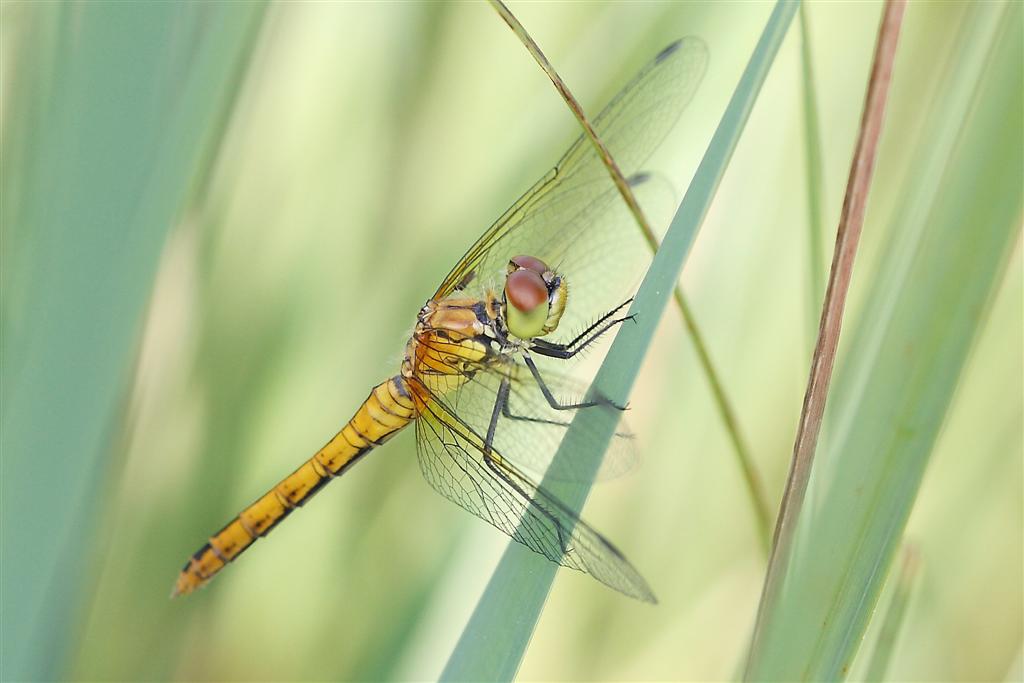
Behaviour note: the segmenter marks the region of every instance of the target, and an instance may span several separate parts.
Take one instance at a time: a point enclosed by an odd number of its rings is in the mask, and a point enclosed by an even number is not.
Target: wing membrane
[[[441,494],[532,550],[561,565],[585,572],[612,588],[638,599],[654,602],[655,598],[643,578],[615,547],[554,496],[536,484],[496,450],[488,457],[484,455],[483,437],[439,401],[434,400],[427,403],[416,423],[418,458],[425,479]]]
[[[575,410],[556,410],[550,406],[528,368],[516,359],[510,357],[499,365],[481,366],[466,385],[441,400],[477,433],[486,434],[501,380],[506,378],[510,384],[508,414],[500,416],[493,443],[507,460],[531,475],[569,482],[590,482],[595,478],[589,463],[563,459],[553,463],[553,458],[575,414]],[[627,425],[621,422],[605,453],[597,473],[597,479],[606,480],[619,477],[635,468],[639,459],[633,436]],[[542,376],[547,387],[561,404],[567,405],[583,401],[587,385],[544,366]],[[610,405],[587,409],[619,411]]]
[[[616,590],[643,600],[655,601],[646,582],[619,551],[528,474],[580,481],[589,480],[592,468],[583,463],[551,463],[574,412],[551,409],[529,371],[517,358],[494,355],[475,368],[459,368],[468,381],[440,397],[421,385],[416,393],[425,397],[416,423],[418,458],[425,478],[438,492],[534,551],[559,564],[585,572]],[[570,289],[559,331],[579,329],[620,303],[630,285],[635,284],[650,256],[642,237],[592,143],[580,135],[558,163],[492,225],[445,278],[432,299],[439,300],[466,289],[476,293],[501,287],[508,259],[520,253],[535,256],[561,272]],[[618,93],[592,123],[629,182],[646,214],[672,207],[666,186],[638,172],[691,99],[705,71],[708,51],[701,40],[687,37],[664,50]],[[541,365],[544,382],[561,401],[574,402],[584,395],[580,385],[551,370],[546,363]],[[613,475],[628,468],[634,453],[628,432],[622,431],[613,440],[609,469]],[[509,414],[499,415],[492,444],[484,445],[500,384],[509,382]]]
[[[508,259],[519,253],[531,254],[555,266],[563,259],[567,246],[582,241],[596,245],[603,242],[604,233],[612,233],[630,218],[628,212],[620,212],[614,225],[602,225],[598,231],[586,218],[593,217],[595,205],[603,211],[622,203],[608,173],[590,141],[581,135],[557,164],[514,204],[470,249],[441,284],[433,298],[443,298],[472,281],[487,283],[502,276]],[[703,41],[690,37],[674,43],[663,51],[617,94],[592,123],[627,179],[634,175],[671,128],[693,95],[706,69],[707,51]],[[630,231],[638,239],[635,228]]]

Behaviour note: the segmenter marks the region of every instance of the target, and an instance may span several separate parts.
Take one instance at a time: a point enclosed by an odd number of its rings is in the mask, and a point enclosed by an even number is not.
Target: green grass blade
[[[767,500],[761,480],[741,433],[736,411],[726,392],[720,372],[716,369],[702,331],[681,286],[677,281],[673,295],[681,316],[686,327],[720,415],[725,430],[732,444],[736,459],[748,490],[763,550],[768,555],[771,530],[772,510]],[[545,72],[580,124],[601,158],[624,201],[628,205],[637,225],[653,254],[659,248],[659,241],[632,192],[627,181],[589,121],[575,97],[565,84],[560,76],[518,19],[500,0],[490,0],[496,12],[508,25]],[[814,175],[821,178],[819,172]]]
[[[919,140],[923,148],[915,159],[931,158],[935,148],[949,152],[937,160],[941,175],[935,184],[921,182],[915,165],[908,174],[903,201],[910,210],[894,212],[895,223],[885,234],[913,236],[888,252],[872,285],[849,345],[837,389],[843,400],[833,403],[826,421],[831,433],[810,483],[817,505],[801,518],[779,599],[766,609],[764,636],[750,656],[749,680],[835,680],[845,678],[874,608],[969,353],[984,320],[986,308],[1019,233],[1022,208],[1022,153],[1024,149],[1020,71],[1022,61],[1021,6],[1012,3],[972,5],[963,29],[974,36],[959,46],[991,45],[983,64],[963,54],[950,56],[951,71],[928,110],[936,113]],[[896,73],[894,84],[912,75]],[[979,26],[993,28],[986,38]]]
[[[2,670],[4,680],[56,679],[62,675],[83,601],[90,597],[90,548],[108,469],[111,436],[115,434],[160,251],[198,177],[215,136],[210,127],[228,107],[263,13],[263,5],[92,2],[7,6],[5,19],[23,21],[36,29],[6,57],[25,67],[9,84],[12,106],[4,109],[3,224],[2,491]]]
[[[823,218],[824,174],[817,91],[810,43],[811,39],[807,16],[808,6],[802,2],[800,10],[801,56],[806,167],[808,223],[808,325],[811,350],[818,333],[818,318],[825,291],[825,255]]]
[[[906,610],[919,570],[919,557],[916,549],[912,544],[904,547],[903,560],[890,603],[883,616],[881,628],[868,664],[865,680],[882,682],[889,679],[887,673],[906,615]]]
[[[778,1],[729,103],[685,197],[638,292],[631,311],[637,315],[637,324],[624,327],[616,338],[593,384],[597,389],[614,400],[625,402],[666,304],[673,291],[686,256],[720,182],[758,94],[797,8],[795,3]],[[440,679],[447,681],[478,680],[511,680],[518,668],[558,567],[518,544],[510,543],[452,654]],[[595,473],[618,418],[598,411],[582,411],[573,422],[593,421],[586,430],[570,428],[556,456],[590,463]],[[546,479],[542,484],[559,495],[572,509],[581,509],[590,487],[558,485]],[[597,446],[589,437],[582,444],[580,434],[604,433],[604,443]]]

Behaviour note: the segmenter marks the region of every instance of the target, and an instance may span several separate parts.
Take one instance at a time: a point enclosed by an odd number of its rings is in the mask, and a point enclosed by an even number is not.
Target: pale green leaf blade
[[[780,0],[771,15],[681,205],[640,288],[630,312],[637,314],[637,323],[622,328],[595,379],[594,387],[613,400],[625,404],[659,319],[673,291],[683,263],[724,174],[757,96],[798,6]],[[517,544],[511,542],[451,656],[441,678],[446,681],[481,680],[510,680],[515,676],[558,567]],[[569,429],[556,457],[591,463],[595,473],[616,425],[618,416],[598,411],[582,411],[573,422],[583,422],[582,429]],[[544,485],[577,511],[583,506],[589,487],[569,487],[545,480]],[[595,444],[591,435],[581,441],[580,434],[604,433],[604,443]]]
[[[846,675],[862,639],[965,364],[1019,230],[1022,207],[1022,101],[1020,81],[1022,50],[1019,3],[973,5],[963,29],[974,37],[959,44],[974,46],[979,33],[989,30],[991,48],[984,62],[951,55],[948,79],[929,108],[934,113],[915,159],[930,159],[935,165],[917,167],[937,182],[922,182],[920,174],[910,174],[904,202],[909,209],[893,213],[898,222],[886,234],[901,235],[876,274],[860,320],[854,325],[826,425],[831,431],[810,484],[816,506],[805,506],[780,600],[766,607],[765,637],[751,654],[748,680],[839,680]]]
[[[80,610],[90,597],[91,554],[106,478],[114,475],[108,458],[135,358],[144,313],[163,243],[209,163],[220,125],[232,102],[263,14],[263,4],[148,3],[8,4],[4,21],[25,22],[18,46],[4,55],[20,65],[9,86],[11,106],[4,109],[3,212],[3,313],[2,518],[3,522],[2,629],[3,677],[12,680],[52,680],[63,675]]]

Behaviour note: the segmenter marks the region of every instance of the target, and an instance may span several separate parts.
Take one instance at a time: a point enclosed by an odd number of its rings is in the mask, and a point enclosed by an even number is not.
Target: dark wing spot
[[[682,42],[682,38],[670,44],[661,51],[655,58],[655,63],[659,63],[675,52],[680,46]]]
[[[454,287],[455,290],[463,290],[472,282],[476,274],[475,269],[467,272]]]
[[[651,176],[648,172],[639,172],[634,174],[627,179],[627,183],[632,187],[635,187],[644,183],[650,180]]]

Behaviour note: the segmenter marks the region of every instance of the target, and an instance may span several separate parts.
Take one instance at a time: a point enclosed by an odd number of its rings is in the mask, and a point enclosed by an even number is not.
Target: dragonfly
[[[635,599],[656,602],[648,583],[618,549],[538,481],[589,479],[594,471],[552,458],[577,411],[624,409],[595,393],[585,393],[578,358],[607,341],[624,321],[629,292],[638,282],[650,260],[650,251],[592,142],[581,134],[556,165],[519,198],[465,253],[419,312],[398,373],[374,387],[346,425],[312,457],[232,519],[189,558],[177,577],[171,596],[187,594],[203,586],[327,484],[408,425],[414,424],[419,467],[428,483],[441,494],[550,561],[581,571]],[[606,106],[592,122],[647,215],[674,205],[671,189],[640,168],[666,136],[694,95],[706,69],[707,51],[701,39],[688,36],[661,50]],[[620,423],[600,473],[628,469],[632,456],[631,434]]]

